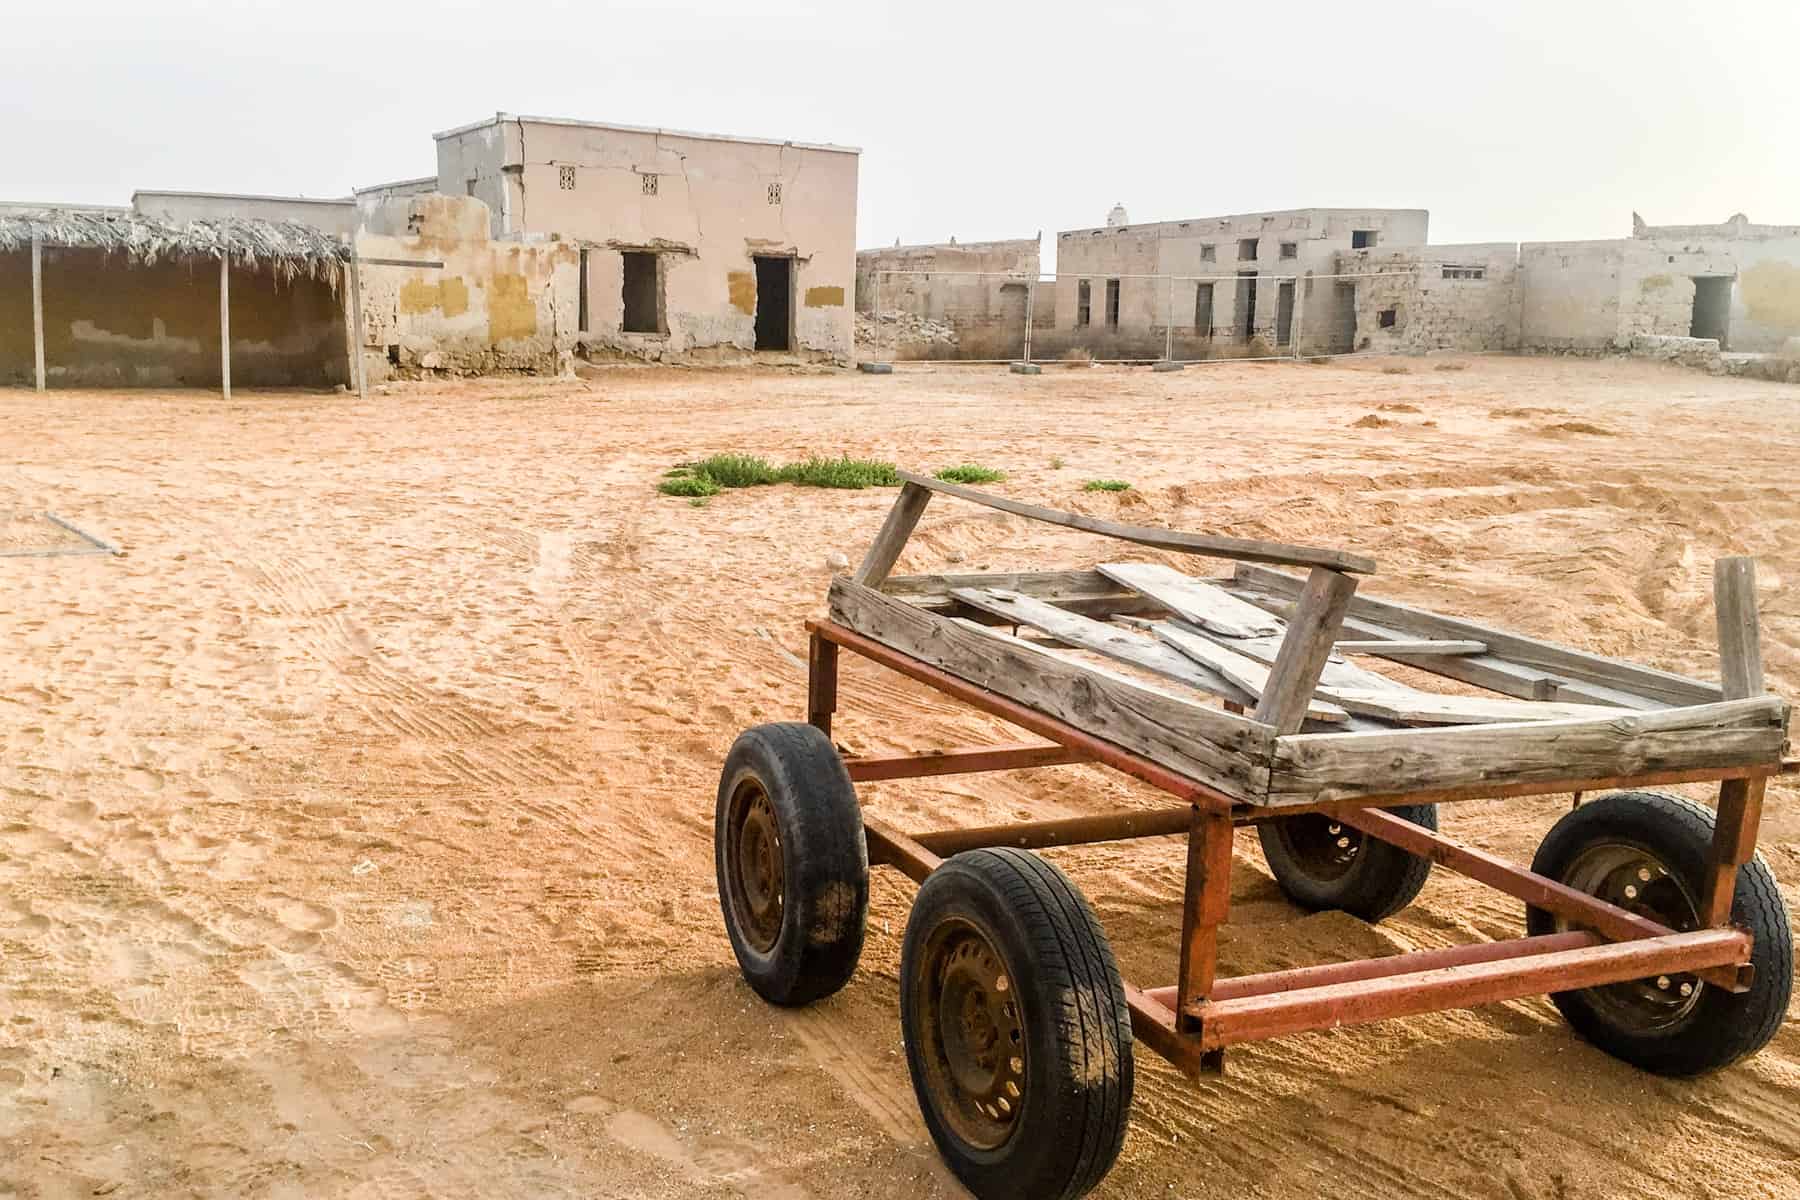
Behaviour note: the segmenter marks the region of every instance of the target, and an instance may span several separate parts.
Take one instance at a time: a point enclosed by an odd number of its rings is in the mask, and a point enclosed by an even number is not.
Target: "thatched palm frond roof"
[[[335,235],[300,223],[234,217],[173,223],[132,213],[73,209],[0,212],[0,252],[28,248],[35,235],[48,247],[84,248],[119,254],[147,263],[167,260],[228,258],[233,264],[267,268],[286,280],[303,275],[325,280],[335,287],[352,248]]]

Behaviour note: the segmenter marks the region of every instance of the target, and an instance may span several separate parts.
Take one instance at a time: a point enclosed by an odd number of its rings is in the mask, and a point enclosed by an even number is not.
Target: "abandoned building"
[[[953,348],[957,358],[1014,358],[1023,353],[1023,334],[1029,312],[1036,325],[1044,325],[1053,313],[1054,290],[1034,287],[1040,276],[1041,235],[1028,238],[962,243],[954,241],[856,251],[856,310],[875,320],[874,337],[895,358],[928,358]],[[946,327],[956,339],[952,348],[906,338],[908,317]]]
[[[1034,330],[1034,347],[1049,355],[1068,345],[1082,345],[1105,357],[1156,359],[1170,349],[1176,358],[1205,358],[1234,347],[1237,353],[1286,351],[1300,335],[1313,344],[1350,345],[1346,322],[1349,299],[1331,286],[1301,286],[1302,277],[1335,275],[1338,253],[1390,245],[1423,245],[1427,240],[1428,214],[1423,210],[1314,208],[1130,225],[1118,207],[1106,226],[1058,233],[1053,328],[1041,336]]]
[[[668,131],[594,122],[501,115],[437,135],[438,193],[479,198],[490,207],[494,239],[560,239],[578,248],[576,319],[580,344],[589,354],[687,360],[732,358],[760,350],[848,364],[851,358],[858,150],[846,147]]]

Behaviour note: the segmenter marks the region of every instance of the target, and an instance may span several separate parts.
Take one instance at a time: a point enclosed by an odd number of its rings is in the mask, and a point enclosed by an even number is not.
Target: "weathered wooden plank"
[[[1717,559],[1714,564],[1715,617],[1720,651],[1722,687],[1729,698],[1760,696],[1765,688],[1761,653],[1754,558],[1740,556]],[[1712,859],[1703,899],[1702,924],[1721,925],[1730,917],[1738,869],[1754,855],[1767,785],[1761,780],[1729,780],[1721,784],[1717,805]]]
[[[923,514],[930,499],[930,491],[909,481],[904,485],[854,576],[856,581],[869,587],[879,587],[887,577]]]
[[[229,275],[229,252],[220,259],[219,304],[220,308],[222,395],[225,400],[231,399],[231,353]]]
[[[1212,670],[1249,695],[1251,705],[1259,701],[1268,685],[1270,669],[1261,663],[1173,622],[1154,622],[1149,628],[1156,637],[1183,657]],[[1334,723],[1346,721],[1348,714],[1343,708],[1315,696],[1308,707],[1307,719]]]
[[[1318,692],[1352,713],[1409,724],[1424,725],[1457,725],[1577,719],[1602,719],[1632,711],[1609,706],[1519,700],[1506,698],[1445,695],[1415,690],[1357,690],[1321,687]]]
[[[1263,611],[1209,584],[1159,564],[1147,563],[1102,563],[1096,568],[1099,574],[1142,594],[1192,624],[1222,635],[1237,638],[1275,635],[1281,632],[1280,624]]]
[[[1398,654],[1423,655],[1474,655],[1488,652],[1485,643],[1473,640],[1394,639],[1352,640],[1340,640],[1335,643],[1336,652],[1347,654],[1364,654],[1388,657]]]
[[[1043,632],[1065,644],[1087,650],[1195,688],[1206,693],[1239,702],[1254,702],[1254,698],[1225,676],[1191,660],[1160,643],[1018,593],[989,588],[957,588],[951,595],[970,607]]]
[[[1485,688],[1499,694],[1524,699],[1589,703],[1632,709],[1656,709],[1671,707],[1668,703],[1596,684],[1564,678],[1542,670],[1505,661],[1491,653],[1463,656],[1410,655],[1403,653],[1383,653],[1378,656],[1444,677]],[[1352,601],[1352,612],[1344,619],[1343,631],[1360,637],[1374,639],[1397,639],[1405,636],[1399,631],[1355,615],[1357,600]],[[1249,587],[1233,587],[1233,594],[1280,617],[1293,610],[1292,599]]]
[[[901,470],[898,475],[908,483],[1028,519],[1168,550],[1239,560],[1311,567],[1316,566],[1356,573],[1371,573],[1377,568],[1374,560],[1345,551],[1313,548],[1270,542],[1130,525],[1042,507]]]
[[[1773,696],[1649,712],[1626,713],[1609,719],[1478,725],[1446,729],[1288,735],[1276,739],[1268,802],[1272,804],[1321,803],[1418,791],[1439,791],[1575,779],[1596,779],[1696,769],[1778,766],[1786,738],[1787,707]]]
[[[1118,614],[1161,613],[1165,610],[1147,598],[1108,579],[1094,571],[1065,571],[968,573],[890,577],[879,590],[931,611],[960,615],[974,615],[978,612],[954,598],[950,592],[959,587],[995,588],[1019,593],[1084,615],[1107,616]]]
[[[1714,565],[1715,610],[1721,668],[1722,690],[1727,698],[1739,698],[1763,694],[1764,683],[1756,589],[1755,560],[1751,556],[1718,558]]]
[[[1297,610],[1287,629],[1268,683],[1254,715],[1257,720],[1274,727],[1280,733],[1298,733],[1304,721],[1305,713],[1340,630],[1342,618],[1355,591],[1356,581],[1348,575],[1322,567],[1314,567],[1300,596]]]
[[[1072,725],[1190,778],[1243,799],[1261,796],[1266,789],[1271,730],[1254,722],[1097,667],[1073,663],[993,631],[963,625],[928,613],[839,575],[830,583],[829,602],[832,619],[868,638],[985,689]]]
[[[1648,667],[1574,649],[1460,618],[1447,617],[1408,605],[1359,595],[1352,602],[1348,616],[1376,621],[1408,636],[1434,638],[1468,638],[1485,642],[1493,655],[1516,663],[1677,705],[1704,704],[1717,701],[1724,696],[1720,687]],[[1234,573],[1239,583],[1281,595],[1298,596],[1303,581],[1292,575],[1253,564],[1239,564]]]

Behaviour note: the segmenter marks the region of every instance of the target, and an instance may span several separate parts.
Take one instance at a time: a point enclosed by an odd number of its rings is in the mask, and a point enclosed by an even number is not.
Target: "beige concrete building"
[[[1351,349],[1355,338],[1348,324],[1354,301],[1349,294],[1306,277],[1335,274],[1338,252],[1426,243],[1429,217],[1426,210],[1310,208],[1132,225],[1117,207],[1106,226],[1058,233],[1054,336],[1034,337],[1034,351],[1052,355],[1064,344],[1085,346],[1103,357],[1160,359],[1171,341],[1176,358],[1198,358],[1257,350],[1273,352],[1288,350],[1296,335],[1323,349]]]
[[[855,212],[859,150],[847,147],[690,133],[592,122],[502,115],[436,135],[439,193],[477,198],[489,206],[494,239],[560,239],[578,248],[576,324],[587,352],[658,359],[729,359],[759,351],[847,363],[852,358]]]

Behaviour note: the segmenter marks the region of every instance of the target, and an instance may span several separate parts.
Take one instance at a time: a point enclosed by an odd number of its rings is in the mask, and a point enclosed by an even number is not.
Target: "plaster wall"
[[[369,379],[429,373],[482,374],[499,372],[558,373],[568,370],[577,337],[579,249],[564,241],[526,242],[491,238],[490,210],[477,199],[434,194],[393,198],[371,213],[367,231],[356,239],[361,258],[443,262],[442,268],[365,264],[361,267],[364,365]]]
[[[792,353],[847,363],[852,356],[855,206],[858,154],[846,149],[720,138],[544,119],[506,117],[438,136],[440,192],[471,193],[491,206],[493,230],[529,239],[557,237],[587,250],[588,327],[580,342],[590,351],[661,359],[726,358],[748,355],[755,347],[756,256],[787,258],[793,262]],[[623,331],[623,252],[658,253],[665,328],[650,334]]]

